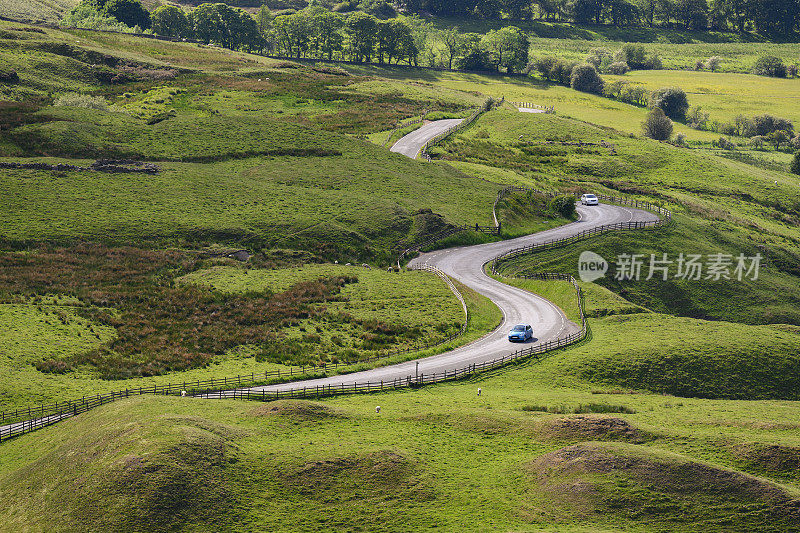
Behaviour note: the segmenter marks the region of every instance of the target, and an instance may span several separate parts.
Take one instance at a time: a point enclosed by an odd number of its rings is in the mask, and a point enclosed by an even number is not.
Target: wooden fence
[[[569,237],[557,238],[542,242],[528,245],[510,250],[493,259],[491,263],[491,271],[497,275],[499,264],[519,256],[544,249],[565,246],[593,236],[615,231],[651,228],[660,227],[671,223],[672,215],[669,210],[660,206],[637,200],[597,194],[598,198],[609,203],[628,206],[657,213],[660,218],[650,221],[640,221],[622,222],[598,226],[580,232]]]
[[[369,392],[417,386],[449,380],[463,378],[532,356],[539,360],[540,355],[582,340],[587,335],[587,325],[580,288],[572,275],[557,273],[545,273],[525,276],[529,279],[560,280],[570,281],[575,289],[581,320],[580,330],[565,337],[554,339],[492,360],[442,372],[384,381],[310,387],[306,386],[273,391],[257,390],[248,387],[274,379],[309,377],[309,371],[326,371],[331,368],[339,369],[340,363],[323,365],[318,367],[292,367],[287,371],[278,370],[220,379],[216,378],[134,388],[86,397],[76,400],[0,412],[0,441],[45,427],[94,408],[122,399],[145,394],[160,395],[188,394],[205,398],[239,398],[259,400],[318,397],[337,394]],[[511,258],[548,247],[563,246],[591,236],[616,230],[663,226],[671,221],[671,212],[665,208],[636,200],[611,196],[597,195],[607,202],[653,211],[664,217],[654,221],[618,223],[595,227],[572,236],[518,248],[496,257],[491,263],[491,271],[496,274],[498,264]],[[468,322],[468,310],[462,295],[450,278],[438,269],[426,265],[415,268],[432,272],[441,277],[462,303],[466,319],[459,331],[437,343],[378,355],[355,363],[368,363],[379,359],[434,347],[450,341],[464,333]],[[498,201],[503,192],[529,189],[510,187],[498,193]],[[461,231],[466,227],[459,227],[454,229]]]
[[[534,274],[530,279],[562,280],[570,282],[575,289],[578,307],[580,311],[581,323],[580,330],[568,335],[526,348],[519,349],[509,354],[482,363],[472,363],[462,367],[440,372],[415,374],[389,380],[369,381],[298,387],[270,390],[241,389],[212,391],[202,393],[196,396],[208,399],[238,399],[268,401],[283,399],[299,399],[318,398],[343,394],[368,393],[418,387],[439,382],[469,378],[477,373],[489,371],[506,365],[533,357],[537,361],[542,359],[542,355],[578,342],[584,339],[588,332],[581,291],[576,281],[571,275],[556,273]]]
[[[518,109],[522,108],[531,109],[538,109],[542,110],[545,114],[555,114],[555,110],[554,106],[542,106],[542,105],[529,102],[509,102],[510,104]]]
[[[490,97],[479,107],[475,109],[471,115],[459,123],[438,134],[434,137],[425,143],[421,149],[420,155],[430,163],[431,158],[427,151],[428,148],[437,144],[452,134],[468,126],[478,118],[482,114],[492,109],[493,107],[502,105],[504,101],[504,97],[497,101]]]

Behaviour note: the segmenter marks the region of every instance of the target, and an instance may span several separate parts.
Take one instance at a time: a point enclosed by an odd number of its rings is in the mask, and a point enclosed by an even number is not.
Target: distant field
[[[750,116],[767,113],[792,120],[796,128],[800,128],[800,79],[783,79],[743,74],[732,74],[686,71],[633,71],[623,76],[604,75],[607,82],[622,80],[641,85],[652,91],[664,87],[679,87],[686,91],[691,105],[702,107],[705,112],[709,113],[711,120],[730,121],[739,114]]]

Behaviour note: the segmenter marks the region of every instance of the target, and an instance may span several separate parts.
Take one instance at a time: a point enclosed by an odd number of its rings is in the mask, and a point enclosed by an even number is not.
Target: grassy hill
[[[795,433],[796,407],[789,403],[675,400],[659,395],[608,395],[566,389],[548,390],[531,381],[532,369],[522,368],[479,382],[445,385],[414,392],[345,398],[320,403],[293,401],[270,403],[143,398],[117,403],[1,446],[0,492],[6,504],[1,511],[5,531],[22,528],[78,531],[147,529],[247,531],[269,529],[304,531],[346,528],[422,531],[429,529],[603,531],[695,531],[699,523],[707,531],[776,531],[797,528],[797,473],[772,466],[771,459],[800,446]],[[590,413],[622,405],[634,414],[595,415]],[[562,414],[542,413],[539,406],[558,408]]]

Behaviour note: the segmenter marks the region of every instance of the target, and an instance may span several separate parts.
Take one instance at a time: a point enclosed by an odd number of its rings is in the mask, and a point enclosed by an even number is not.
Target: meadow
[[[364,363],[367,356],[439,341],[460,327],[464,312],[443,282],[427,272],[387,272],[398,251],[454,224],[490,224],[495,193],[510,184],[573,193],[587,191],[623,194],[661,204],[674,211],[674,224],[654,231],[605,235],[573,247],[521,258],[504,265],[502,280],[551,299],[576,321],[579,311],[571,284],[511,278],[516,272],[574,271],[578,251],[591,248],[610,259],[621,251],[763,253],[762,279],[751,283],[581,283],[590,336],[537,362],[527,361],[467,380],[396,392],[304,402],[253,403],[145,396],[110,404],[0,445],[0,530],[377,530],[654,531],[790,531],[798,528],[800,438],[797,431],[800,352],[796,303],[799,272],[797,178],[783,171],[644,139],[635,131],[646,110],[528,79],[394,69],[301,65],[207,47],[77,31],[18,32],[2,21],[0,46],[22,80],[2,93],[0,147],[4,162],[91,164],[96,157],[131,156],[156,163],[158,174],[4,168],[0,266],[0,398],[3,409],[149,385],[246,375],[303,364],[309,377],[364,369],[445,351],[481,337],[503,319],[493,303],[460,285],[470,311],[467,331],[455,340],[421,351]],[[557,115],[525,115],[508,106],[488,113],[432,150],[433,163],[415,162],[379,147],[395,124],[432,110],[440,116],[462,115],[487,96],[556,105]],[[508,236],[567,222],[539,195],[513,194],[497,209]],[[713,95],[720,114],[736,108],[727,91],[751,76],[676,72],[627,75],[646,84],[684,80],[688,91]],[[53,106],[62,91],[89,94],[100,109]],[[674,50],[741,46],[741,59],[779,45],[692,43]],[[764,91],[782,103],[793,86],[767,80]],[[488,237],[465,232],[438,246],[475,243]],[[225,256],[244,247],[253,254],[245,264]],[[711,139],[686,128],[698,143]]]

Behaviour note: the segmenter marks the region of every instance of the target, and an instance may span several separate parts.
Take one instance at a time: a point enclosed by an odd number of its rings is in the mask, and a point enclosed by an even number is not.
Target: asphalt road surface
[[[646,211],[612,205],[603,204],[596,206],[578,206],[579,221],[520,238],[487,244],[441,250],[423,254],[411,261],[411,266],[426,264],[437,267],[451,277],[492,300],[503,312],[503,321],[497,329],[472,343],[442,354],[351,374],[245,389],[254,392],[284,390],[295,390],[306,387],[351,385],[355,383],[389,381],[411,377],[421,374],[438,373],[463,368],[470,364],[486,362],[511,353],[519,349],[563,337],[579,330],[579,326],[568,319],[563,311],[548,300],[526,291],[506,285],[491,278],[484,272],[484,265],[493,258],[518,247],[570,236],[597,226],[621,222],[657,220],[657,216]],[[459,121],[445,120],[431,123],[401,139],[391,150],[415,157],[426,141]],[[517,323],[528,323],[533,326],[534,338],[523,345],[507,341],[508,330]],[[0,431],[4,432],[20,423],[0,427]],[[48,422],[56,422],[60,416],[48,417]]]
[[[401,138],[391,147],[391,151],[405,155],[415,160],[422,148],[426,143],[437,135],[462,122],[463,119],[445,119],[431,122]]]

